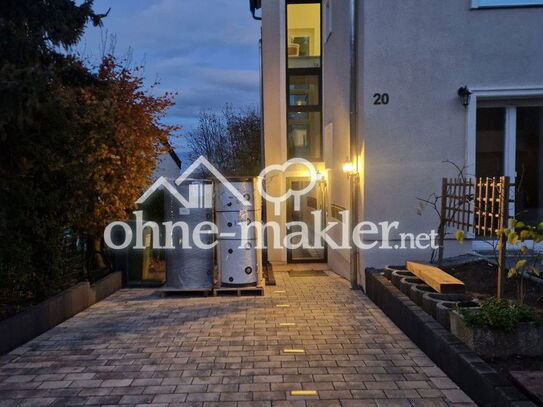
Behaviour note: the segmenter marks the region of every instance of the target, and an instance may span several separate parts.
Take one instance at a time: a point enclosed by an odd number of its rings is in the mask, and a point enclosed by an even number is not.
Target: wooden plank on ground
[[[230,295],[245,296],[243,295],[252,296],[264,296],[264,287],[251,286],[253,287],[226,287],[214,288],[213,292],[214,296],[225,295]]]
[[[266,286],[266,282],[263,277],[256,286],[236,287],[214,287],[213,292],[214,296],[223,295],[234,295],[241,296],[245,295],[254,296],[263,296],[265,293],[264,287]]]
[[[412,273],[431,287],[438,292],[445,294],[460,294],[465,293],[465,286],[462,281],[450,275],[437,267],[421,263],[411,262],[406,262],[406,268]]]

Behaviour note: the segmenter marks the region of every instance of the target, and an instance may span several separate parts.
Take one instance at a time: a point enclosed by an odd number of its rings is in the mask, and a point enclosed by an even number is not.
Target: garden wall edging
[[[366,269],[366,295],[418,346],[470,397],[480,406],[499,407],[503,406],[528,407],[535,407],[535,404],[530,401],[502,375],[497,372],[476,354],[393,285],[379,270],[371,269]]]
[[[533,322],[521,322],[513,332],[497,332],[475,326],[469,326],[465,321],[461,314],[454,310],[450,314],[451,332],[460,339],[471,349],[483,357],[493,358],[508,357],[516,355],[536,357],[543,355],[543,326]]]
[[[87,282],[82,282],[58,294],[7,319],[0,322],[0,354],[5,354],[38,336],[119,290],[122,285],[122,276],[120,272],[114,272],[91,285]]]

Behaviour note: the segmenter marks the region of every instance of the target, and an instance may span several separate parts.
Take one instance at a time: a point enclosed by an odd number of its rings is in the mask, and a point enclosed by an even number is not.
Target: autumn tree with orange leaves
[[[148,185],[159,155],[169,149],[168,138],[177,129],[160,122],[171,105],[173,95],[154,96],[145,89],[140,69],[123,67],[112,57],[105,57],[99,67],[92,68],[66,51],[79,41],[87,24],[101,25],[108,12],[94,13],[92,0],[77,2],[70,0],[5,0],[0,3],[0,319],[8,313],[12,302],[34,302],[56,293],[86,276],[75,267],[82,262],[71,262],[74,253],[78,256],[86,251],[86,257],[91,268],[104,266],[101,254],[101,236],[106,223],[130,217],[137,198]]]
[[[101,236],[106,225],[112,221],[128,219],[135,208],[135,202],[145,188],[149,186],[159,155],[167,152],[169,148],[169,138],[179,127],[166,125],[161,122],[167,109],[173,105],[173,94],[166,93],[160,96],[152,96],[144,88],[143,79],[140,75],[140,68],[129,69],[119,64],[113,56],[106,56],[98,69],[98,79],[109,86],[82,90],[80,96],[85,106],[84,111],[92,110],[100,112],[96,115],[82,116],[81,120],[87,123],[89,130],[82,155],[82,166],[81,170],[84,175],[83,192],[86,207],[84,211],[85,216],[80,218],[76,228],[89,239],[90,258],[94,260],[94,267],[105,267],[101,253]]]

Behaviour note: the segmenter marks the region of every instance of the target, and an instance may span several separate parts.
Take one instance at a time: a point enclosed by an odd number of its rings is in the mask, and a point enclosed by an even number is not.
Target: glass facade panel
[[[322,156],[321,147],[321,112],[288,112],[288,154],[289,158],[304,158],[310,161],[320,161]]]
[[[517,216],[524,221],[532,224],[543,220],[543,107],[517,107],[517,114],[516,143],[516,182],[517,186],[516,207]]]
[[[309,2],[311,1],[287,0],[287,85],[287,118],[288,158],[302,158],[315,162],[322,161],[322,120],[321,81],[322,76],[321,63],[321,5],[319,1]]]
[[[320,104],[319,85],[320,80],[318,75],[289,75],[289,106],[316,106]]]
[[[321,8],[320,3],[308,3],[306,4],[287,4],[287,22],[288,26],[287,33],[287,44],[288,68],[319,68],[321,64]]]
[[[477,115],[476,150],[476,177],[489,177],[504,176],[504,170],[505,132],[505,108],[477,108]]]
[[[522,106],[516,106],[485,108],[477,108],[476,161],[476,175],[480,177],[493,177],[507,175],[515,185],[514,207],[511,207],[511,215],[529,224],[535,224],[543,220],[543,107],[528,105]],[[512,149],[510,153],[506,151],[506,145]],[[507,120],[511,120],[511,126],[505,124]]]

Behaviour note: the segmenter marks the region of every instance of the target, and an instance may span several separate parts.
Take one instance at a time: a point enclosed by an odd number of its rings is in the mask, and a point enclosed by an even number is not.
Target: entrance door
[[[287,249],[287,258],[289,263],[314,262],[327,262],[327,250],[324,242],[321,241],[322,248],[316,248],[315,239],[315,218],[311,212],[316,211],[321,211],[322,215],[322,220],[321,224],[316,226],[322,228],[326,221],[325,209],[325,184],[317,182],[316,186],[307,194],[301,197],[300,202],[300,210],[296,211],[294,207],[294,199],[292,196],[287,202],[287,222],[301,222],[305,224],[308,234],[309,248],[299,247],[301,248]],[[308,178],[287,178],[287,187],[294,191],[306,188],[310,181]],[[287,234],[303,232],[304,227],[297,225],[287,228]],[[302,237],[293,238],[293,243],[296,244],[300,242]]]

